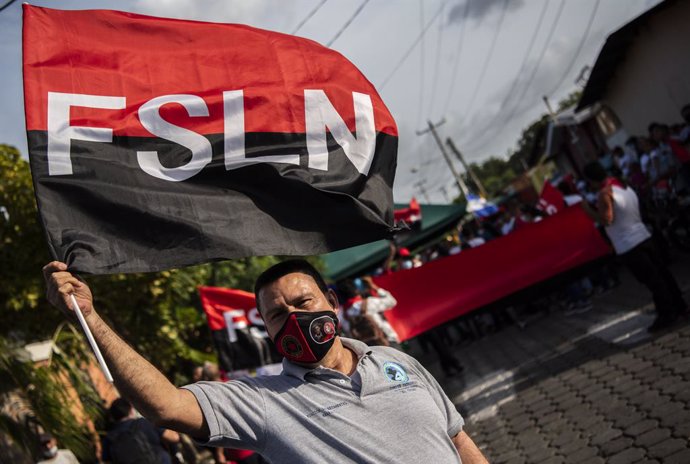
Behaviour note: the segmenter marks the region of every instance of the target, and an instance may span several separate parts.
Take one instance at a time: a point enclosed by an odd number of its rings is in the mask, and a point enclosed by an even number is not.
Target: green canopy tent
[[[359,275],[384,261],[389,254],[389,242],[385,240],[377,241],[329,253],[321,256],[325,265],[325,276],[330,280],[335,281]],[[437,205],[420,205],[422,214],[422,224],[419,230],[407,233],[400,246],[411,248],[430,242],[445,232],[464,216],[467,205],[463,204]],[[407,208],[407,204],[396,204],[395,208]]]

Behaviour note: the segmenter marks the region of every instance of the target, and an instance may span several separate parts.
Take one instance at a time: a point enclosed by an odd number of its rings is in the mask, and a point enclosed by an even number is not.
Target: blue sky
[[[452,177],[430,135],[417,136],[416,131],[424,129],[427,119],[436,122],[444,118],[447,122],[438,129],[442,137],[451,136],[469,161],[479,161],[490,156],[504,156],[517,141],[522,129],[545,111],[541,95],[547,95],[554,103],[578,87],[574,82],[583,67],[594,63],[607,35],[655,4],[658,0],[343,0],[184,0],[54,0],[30,2],[35,5],[66,9],[114,9],[167,17],[247,24],[266,29],[290,33],[318,6],[317,12],[301,27],[297,34],[327,45],[350,19],[354,18],[330,46],[346,56],[373,82],[397,121],[400,137],[398,168],[394,193],[396,201],[407,202],[413,194],[421,199],[416,183],[423,181],[432,202],[445,202],[443,188],[454,197],[458,193]],[[27,157],[21,74],[21,2],[16,2],[0,13],[0,98],[5,109],[0,114],[0,142],[17,146]]]

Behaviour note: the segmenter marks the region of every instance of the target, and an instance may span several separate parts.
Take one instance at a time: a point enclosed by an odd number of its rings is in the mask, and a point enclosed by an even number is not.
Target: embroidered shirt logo
[[[405,383],[409,381],[409,377],[404,368],[398,364],[393,362],[385,362],[383,366],[383,371],[388,380],[392,382]]]

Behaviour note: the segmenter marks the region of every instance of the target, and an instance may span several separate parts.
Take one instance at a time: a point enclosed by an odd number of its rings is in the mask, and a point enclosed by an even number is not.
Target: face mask
[[[320,361],[330,349],[334,343],[338,327],[338,319],[333,311],[308,312],[304,311],[298,311],[290,314],[284,324],[275,336],[274,343],[279,353],[292,361],[303,363],[314,363]]]
[[[58,447],[56,446],[54,446],[47,450],[44,450],[43,453],[44,457],[48,458],[52,458],[56,456],[58,453]]]

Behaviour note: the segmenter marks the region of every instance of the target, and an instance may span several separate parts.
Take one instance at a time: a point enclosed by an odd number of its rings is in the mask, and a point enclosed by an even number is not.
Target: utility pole
[[[415,187],[417,187],[424,198],[427,204],[430,204],[431,202],[428,196],[428,194],[425,185],[425,180],[423,179],[412,185]]]
[[[449,136],[446,140],[447,145],[460,161],[465,169],[467,173],[471,178],[479,190],[482,197],[486,199],[488,197],[487,193],[480,180],[476,174],[466,162],[462,154],[456,147],[454,143]]]
[[[469,193],[469,190],[464,181],[458,173],[455,168],[450,157],[446,151],[444,146],[436,131],[436,127],[437,127],[445,123],[445,118],[435,125],[431,121],[427,121],[429,128],[422,131],[416,131],[417,135],[422,135],[428,132],[431,132],[445,159],[454,177],[459,188],[466,200]]]

